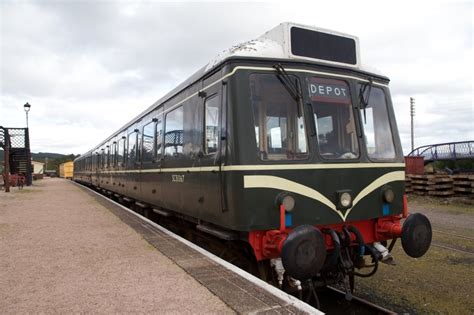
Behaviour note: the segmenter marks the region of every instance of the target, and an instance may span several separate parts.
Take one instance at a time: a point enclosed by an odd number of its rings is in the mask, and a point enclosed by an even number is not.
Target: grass
[[[392,267],[381,263],[377,274],[370,278],[356,278],[356,294],[376,303],[387,306],[398,313],[425,314],[474,314],[474,254],[458,252],[447,249],[432,246],[426,255],[417,259],[411,258],[405,254],[399,240],[392,253],[398,265]],[[409,208],[413,206],[420,209],[430,209],[432,219],[438,218],[433,225],[433,243],[473,252],[474,252],[474,240],[460,238],[446,233],[450,233],[474,238],[474,228],[468,224],[474,217],[474,207],[470,204],[466,204],[466,199],[444,199],[409,195]],[[461,223],[467,223],[460,227]]]
[[[410,206],[421,207],[425,207],[431,210],[440,211],[451,214],[474,214],[474,199],[471,197],[464,197],[446,198],[422,196],[414,195],[412,194],[408,196],[408,199]]]
[[[424,257],[417,259],[410,258],[404,252],[399,243],[392,252],[397,262],[397,266],[388,266],[380,263],[378,274],[370,278],[359,278],[356,286],[358,290],[357,294],[375,302],[381,301],[385,305],[399,313],[409,313],[422,314],[431,313],[472,314],[474,310],[474,293],[473,289],[474,277],[473,269],[474,263],[474,255],[453,252],[443,249],[432,247]]]

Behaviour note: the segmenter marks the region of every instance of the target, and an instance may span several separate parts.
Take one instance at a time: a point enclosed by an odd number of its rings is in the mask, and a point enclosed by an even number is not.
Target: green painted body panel
[[[378,160],[379,167],[323,169],[304,169],[282,170],[280,165],[325,165],[370,164],[378,161],[369,161],[361,138],[359,138],[360,156],[356,159],[344,161],[324,160],[318,154],[316,138],[308,136],[309,155],[307,159],[298,161],[263,161],[258,157],[249,89],[249,75],[260,70],[239,70],[225,78],[225,85],[219,79],[230,73],[238,66],[271,67],[274,62],[256,61],[230,61],[213,73],[191,85],[127,128],[133,130],[145,124],[182,100],[186,100],[184,112],[184,125],[185,135],[183,153],[177,157],[159,159],[149,163],[137,163],[131,167],[119,166],[93,171],[85,170],[76,172],[74,179],[90,183],[149,204],[153,206],[168,209],[236,231],[245,231],[275,229],[279,227],[279,211],[274,199],[283,190],[271,188],[244,188],[244,176],[264,175],[278,177],[307,187],[318,192],[336,205],[337,190],[350,190],[353,198],[374,181],[387,173],[404,171],[402,151],[388,89],[384,88],[387,97],[388,109],[395,146],[396,158],[385,162],[389,164],[397,163],[399,167],[386,167]],[[388,215],[401,214],[403,207],[404,180],[396,180],[377,188],[359,201],[352,209],[346,221],[356,221],[372,219],[383,215],[383,190],[389,186],[395,193],[395,200],[389,207]],[[204,98],[197,95],[197,91],[212,84],[207,90],[207,96],[216,92],[222,101],[219,154],[207,156],[201,154],[204,135],[202,121]],[[293,226],[304,224],[335,224],[344,222],[340,215],[319,201],[298,192],[293,192],[296,204],[292,214]],[[289,62],[283,66],[305,70],[330,72],[367,78],[367,74],[345,69],[339,69],[298,62]],[[274,165],[274,170],[242,170],[226,170],[225,166],[249,166]],[[352,91],[356,91],[356,79],[346,79]],[[308,73],[291,73],[304,81]],[[389,84],[385,78],[375,78],[378,82]],[[353,94],[353,104],[357,104],[357,98]],[[111,141],[118,139],[121,130]],[[356,116],[357,127],[361,117]],[[220,170],[219,166],[224,166],[224,171]]]

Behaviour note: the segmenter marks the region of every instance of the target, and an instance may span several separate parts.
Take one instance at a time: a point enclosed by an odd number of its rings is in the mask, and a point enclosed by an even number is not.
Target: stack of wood
[[[470,194],[474,193],[474,175],[462,174],[458,174],[460,175],[454,175],[452,176],[454,180],[453,187],[454,191],[458,194]]]
[[[458,175],[438,174],[420,175],[406,174],[405,181],[406,193],[412,193],[420,195],[445,196],[462,195],[467,195],[474,194],[474,175],[462,174]]]
[[[448,175],[442,175],[436,174],[438,175],[427,175],[429,176],[433,176],[429,179],[428,186],[428,195],[441,196],[450,196],[455,194],[454,190],[453,189],[453,179]]]
[[[427,194],[428,190],[428,182],[429,176],[433,176],[431,175],[407,175],[412,178],[411,179],[411,185],[413,193],[420,195],[424,195]]]

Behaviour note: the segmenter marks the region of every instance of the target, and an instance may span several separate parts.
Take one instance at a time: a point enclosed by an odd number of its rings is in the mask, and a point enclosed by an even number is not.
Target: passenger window
[[[303,115],[303,110],[280,81],[276,75],[272,74],[252,74],[250,77],[251,101],[252,103],[257,146],[259,151],[260,158],[264,160],[283,160],[306,159],[308,155],[307,144],[307,140]],[[291,80],[297,80],[294,76]]]
[[[111,160],[111,166],[114,167],[116,166],[116,160],[117,144],[115,140],[112,145]]]
[[[163,147],[162,149],[163,135],[163,124],[161,116],[160,118],[157,118],[156,129],[156,133],[155,137],[156,141],[156,155],[157,159],[161,158]]]
[[[154,158],[154,153],[153,155],[155,144],[154,146],[155,140],[154,141],[155,127],[155,122],[151,122],[149,123],[143,127],[143,139],[142,146],[143,144],[142,155],[142,161],[145,162],[152,162]]]
[[[109,145],[106,146],[107,151],[106,162],[106,166],[108,169],[111,165],[111,153],[110,151],[111,149]]]
[[[123,138],[121,138],[118,142],[117,160],[117,164],[118,166],[122,166],[124,162],[124,158],[125,143],[125,139]]]
[[[218,137],[219,115],[219,104],[217,94],[206,100],[205,105],[205,140],[204,144],[205,148],[205,154],[213,154],[217,152],[218,144]]]
[[[101,151],[101,168],[104,169],[106,156],[105,155],[105,148],[102,148]]]
[[[165,156],[177,156],[183,152],[183,132],[184,128],[183,113],[183,106],[177,108],[170,112],[166,115],[165,130]]]
[[[133,132],[128,135],[128,147],[127,164],[129,167],[133,167],[136,161],[137,157],[137,133]]]

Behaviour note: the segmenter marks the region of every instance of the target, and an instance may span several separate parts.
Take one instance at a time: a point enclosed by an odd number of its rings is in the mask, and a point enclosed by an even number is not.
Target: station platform
[[[144,221],[122,207],[107,200],[68,180],[53,178],[47,178],[21,190],[13,188],[10,193],[0,192],[0,313],[125,313],[236,313],[271,314],[317,313],[318,311],[296,299],[268,289],[206,256],[202,251],[184,243],[150,223]]]

